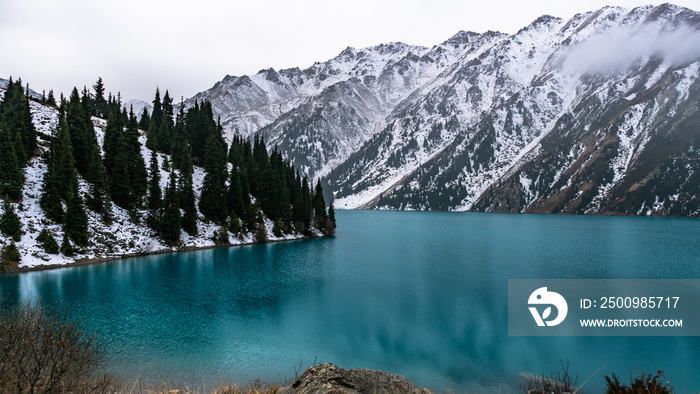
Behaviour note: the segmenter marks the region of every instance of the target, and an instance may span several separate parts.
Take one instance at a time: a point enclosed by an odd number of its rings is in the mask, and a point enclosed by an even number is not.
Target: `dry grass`
[[[264,382],[258,379],[241,388],[236,384],[231,384],[225,379],[219,386],[210,390],[195,388],[190,388],[186,387],[182,388],[177,387],[173,382],[168,383],[162,380],[162,387],[153,389],[141,389],[136,381],[130,390],[126,391],[130,394],[275,394],[280,390],[281,386]]]

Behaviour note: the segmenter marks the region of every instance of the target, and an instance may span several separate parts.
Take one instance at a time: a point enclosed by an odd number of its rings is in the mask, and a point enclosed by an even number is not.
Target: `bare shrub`
[[[104,347],[97,343],[93,335],[88,335],[79,324],[69,319],[67,309],[57,304],[46,308],[40,301],[34,304],[27,302],[21,303],[15,309],[4,304],[0,309],[0,391],[20,393],[103,393],[116,391],[118,385],[112,376],[100,373],[104,352]]]
[[[580,392],[577,384],[578,382],[578,376],[577,374],[573,376],[569,373],[569,362],[567,361],[566,365],[561,361],[561,370],[548,376],[544,374],[540,376],[534,376],[529,379],[528,385],[525,389],[526,392],[530,394],[557,393],[569,393]]]
[[[646,374],[641,371],[637,377],[630,376],[630,380],[631,382],[629,386],[621,383],[618,376],[617,377],[613,372],[612,377],[605,376],[606,384],[606,389],[605,393],[610,394],[669,394],[675,392],[668,381],[664,382],[665,378],[662,371],[658,370],[656,375]]]

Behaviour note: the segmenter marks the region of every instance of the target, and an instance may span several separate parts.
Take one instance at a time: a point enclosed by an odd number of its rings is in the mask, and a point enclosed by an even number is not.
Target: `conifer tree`
[[[185,139],[180,163],[179,164],[180,172],[180,176],[178,180],[178,192],[180,199],[180,207],[183,211],[182,220],[182,229],[190,235],[195,235],[198,233],[197,222],[197,217],[196,200],[192,181],[193,169],[190,146],[187,140]]]
[[[313,198],[313,204],[314,214],[317,219],[317,223],[319,223],[319,228],[324,228],[327,216],[325,200],[323,194],[323,192],[319,178],[316,185]]]
[[[13,240],[20,241],[21,237],[21,223],[14,209],[13,205],[6,201],[3,201],[3,213],[0,219],[0,233],[11,236]]]
[[[225,183],[227,179],[227,150],[219,126],[218,130],[210,135],[206,145],[206,150],[204,162],[204,169],[206,173],[204,178],[199,206],[201,213],[208,219],[220,224],[224,223],[228,215],[226,200],[226,188]]]
[[[111,196],[114,203],[123,208],[128,210],[133,208],[132,191],[129,175],[128,160],[128,154],[126,150],[121,149],[114,159],[114,166],[112,175],[109,179],[109,184]]]
[[[333,202],[331,202],[328,209],[328,218],[326,222],[326,226],[325,233],[327,235],[334,235],[336,226],[337,226],[336,222],[334,206],[333,207]]]
[[[313,214],[312,194],[308,178],[304,175],[302,182],[301,195],[299,207],[299,217],[303,224],[304,229],[307,231],[310,229],[311,221]]]
[[[88,124],[92,125],[85,112],[85,107],[90,105],[88,104],[83,105],[79,93],[75,87],[71,94],[68,102],[65,107],[66,121],[68,126],[75,165],[79,173],[84,176],[87,174],[90,161],[89,154],[90,146],[88,134],[90,133]]]
[[[181,208],[183,209],[182,226],[183,230],[192,235],[198,234],[197,221],[197,214],[195,198],[191,175],[182,175],[183,179],[180,188],[180,192]]]
[[[16,157],[18,166],[20,167],[20,171],[24,169],[28,159],[26,155],[22,141],[22,138],[19,132],[17,132],[14,137],[13,142],[13,147]]]
[[[104,154],[103,163],[108,180],[112,178],[115,167],[116,156],[119,152],[124,151],[124,137],[123,139],[124,128],[123,117],[120,110],[112,107],[108,117],[104,135],[103,150]]]
[[[162,207],[162,191],[160,185],[160,171],[158,163],[157,153],[152,151],[149,172],[149,181],[148,192],[147,207],[149,211],[147,221],[150,227],[156,230],[158,229],[160,220],[160,211]]]
[[[103,145],[104,155],[103,161],[109,184],[110,194],[114,203],[123,208],[128,209],[132,208],[132,197],[131,182],[129,170],[129,148],[126,143],[126,138],[124,128],[124,115],[118,106],[112,105],[107,123]]]
[[[129,120],[124,135],[124,149],[127,153],[127,162],[131,193],[131,204],[135,207],[140,206],[141,199],[146,193],[148,185],[148,174],[145,167],[145,163],[141,151],[141,144],[139,141],[139,136],[137,120],[132,107],[129,114]]]
[[[93,91],[95,92],[93,102],[93,110],[92,115],[97,117],[104,118],[108,117],[108,107],[107,102],[104,95],[105,91],[103,82],[100,76],[93,86]]]
[[[54,238],[48,230],[44,228],[37,237],[37,241],[42,245],[42,247],[46,253],[55,254],[59,254],[59,246]]]
[[[149,124],[147,131],[147,136],[146,147],[154,151],[157,151],[159,146],[158,137],[158,132],[160,131],[160,127],[163,120],[163,116],[162,105],[159,90],[157,87],[156,91],[155,98],[153,102],[153,108]]]
[[[66,235],[69,238],[78,245],[86,246],[88,241],[88,220],[83,203],[83,200],[80,195],[77,182],[72,185],[66,205],[66,213],[63,228]]]
[[[150,123],[150,116],[147,108],[145,106],[138,121],[138,128],[142,130],[147,131],[149,127]]]
[[[185,151],[187,145],[189,145],[189,140],[185,125],[185,115],[183,106],[181,104],[176,120],[172,135],[173,135],[172,150],[171,149],[172,164],[174,168],[179,169],[183,166],[183,161],[188,160],[191,162],[191,150],[189,147],[187,154]]]
[[[0,194],[5,195],[9,200],[17,201],[22,198],[23,180],[23,176],[19,160],[16,155],[12,137],[10,133],[6,131],[5,126],[0,125],[0,150],[3,154],[0,157]]]
[[[53,90],[49,90],[48,96],[46,100],[46,104],[50,106],[56,106],[56,101]]]
[[[71,115],[67,117],[72,141],[78,139],[82,150],[80,159],[76,158],[76,167],[78,171],[89,184],[89,192],[86,199],[86,205],[92,210],[103,215],[104,220],[109,220],[109,211],[107,197],[105,174],[92,120],[94,108],[94,101],[85,87],[78,107],[77,97],[71,94],[72,101],[66,107],[66,111],[70,110]]]
[[[36,147],[36,130],[33,123],[29,104],[29,100],[24,91],[21,80],[13,83],[11,78],[0,105],[0,127],[12,137],[13,139],[16,133],[20,133],[24,153],[16,151],[15,154],[18,157],[24,157],[29,158],[33,157]]]
[[[246,209],[241,182],[241,174],[240,169],[234,168],[230,177],[230,181],[227,198],[228,210],[239,218],[245,218],[246,214]]]
[[[194,163],[203,163],[206,150],[206,144],[210,135],[219,131],[216,123],[214,119],[211,103],[207,101],[198,105],[197,103],[188,111],[186,121],[187,132],[189,136]]]
[[[21,260],[21,256],[13,239],[8,246],[7,244],[2,250],[1,256],[3,262],[8,263],[17,263]]]
[[[173,101],[169,94],[170,93],[166,90],[162,103],[162,121],[159,126],[157,136],[158,150],[165,153],[170,153],[173,142],[173,116],[174,114]]]
[[[69,240],[68,236],[64,232],[64,236],[60,247],[60,252],[67,257],[70,257],[74,255],[74,250]]]
[[[173,169],[170,174],[170,180],[165,193],[165,197],[163,201],[163,212],[161,224],[161,236],[163,237],[164,241],[171,245],[177,244],[180,240],[181,220],[181,216],[179,198],[177,188],[177,177]]]
[[[59,223],[63,223],[63,209],[61,201],[67,201],[72,185],[77,184],[77,179],[69,131],[64,112],[59,112],[59,123],[54,136],[51,141],[47,158],[47,170],[44,175],[43,182],[42,193],[40,197],[40,205],[49,219]]]

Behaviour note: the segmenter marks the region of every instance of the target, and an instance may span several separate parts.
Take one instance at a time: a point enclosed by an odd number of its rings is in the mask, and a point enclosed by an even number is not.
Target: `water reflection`
[[[700,360],[700,341],[696,338],[520,338],[507,336],[507,279],[522,278],[700,278],[700,227],[695,220],[669,219],[438,213],[338,212],[341,225],[335,238],[230,248],[154,256],[97,265],[0,277],[0,297],[7,303],[42,298],[46,301],[63,300],[107,343],[111,368],[133,379],[140,374],[158,379],[155,367],[165,376],[187,381],[191,387],[205,377],[225,376],[241,381],[259,377],[273,381],[293,375],[300,362],[304,367],[314,361],[331,361],[345,367],[378,368],[405,375],[417,383],[439,390],[495,391],[500,387],[518,387],[518,374],[555,371],[566,358],[583,380],[605,363],[605,369],[595,381],[602,382],[602,373],[626,373],[639,367],[651,372],[663,368],[679,391],[700,390],[700,381],[693,369]]]

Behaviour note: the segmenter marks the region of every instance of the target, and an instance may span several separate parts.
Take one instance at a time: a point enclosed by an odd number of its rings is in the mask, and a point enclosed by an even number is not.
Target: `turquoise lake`
[[[224,378],[243,384],[258,377],[276,384],[290,378],[315,362],[333,362],[341,367],[379,369],[403,375],[413,383],[438,391],[516,392],[524,375],[556,372],[567,360],[581,383],[603,366],[583,387],[593,392],[603,391],[605,374],[616,373],[628,382],[630,372],[663,370],[677,392],[700,392],[700,337],[509,337],[507,315],[508,279],[634,279],[700,279],[700,221],[695,219],[420,212],[337,211],[339,228],[336,237],[143,257],[80,267],[0,276],[0,297],[6,303],[42,298],[44,302],[63,300],[107,346],[108,369],[134,383],[138,378],[160,382],[160,377],[190,386],[216,385]]]

